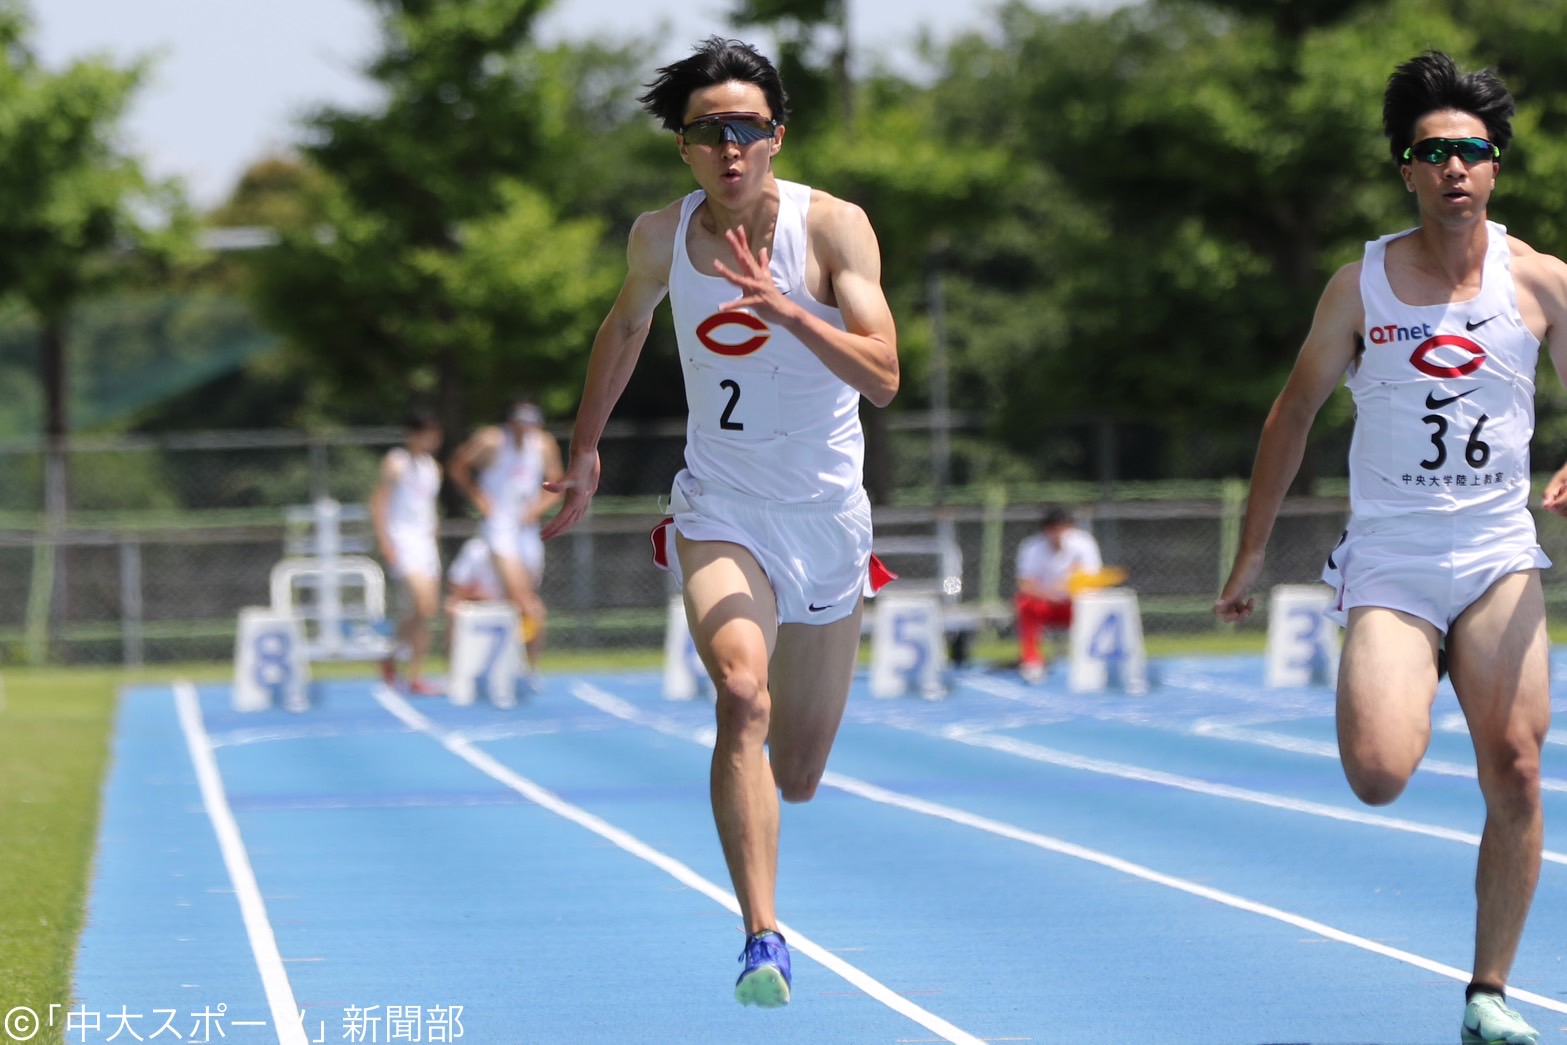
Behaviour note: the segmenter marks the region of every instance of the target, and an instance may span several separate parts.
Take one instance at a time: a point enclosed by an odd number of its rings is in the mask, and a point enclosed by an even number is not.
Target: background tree
[[[1123,448],[1119,474],[1246,473],[1258,423],[1292,363],[1326,277],[1374,235],[1414,223],[1389,162],[1380,127],[1380,95],[1393,65],[1437,42],[1472,64],[1476,35],[1424,2],[1221,4],[1158,0],[1105,15],[1040,13],[1015,3],[1000,12],[1001,33],[959,41],[937,90],[941,137],[971,146],[999,143],[1017,159],[1009,217],[958,250],[972,282],[964,316],[953,324],[966,387],[973,395],[1002,392],[993,432],[1017,448],[1028,446],[1042,419],[1094,414],[1121,425],[1155,424],[1167,436]],[[1325,428],[1348,417],[1341,400],[1327,412]]]
[[[593,124],[577,114],[595,96],[555,77],[562,59],[531,47],[530,34],[543,0],[378,0],[384,46],[366,72],[382,88],[386,103],[375,113],[323,110],[311,119],[303,157],[321,174],[323,185],[306,212],[281,227],[281,245],[260,255],[259,299],[269,323],[288,337],[299,361],[324,382],[341,421],[384,421],[401,416],[413,398],[432,402],[452,432],[498,416],[501,405],[521,387],[542,389],[548,408],[569,407],[567,388],[615,285],[603,216],[569,217],[543,186],[595,175],[552,147]],[[615,162],[602,153],[591,158],[592,168]]]
[[[133,159],[121,152],[116,131],[127,103],[145,73],[141,64],[121,68],[97,58],[79,59],[57,73],[42,66],[28,44],[30,22],[17,0],[0,2],[0,223],[0,295],[15,295],[36,322],[39,334],[38,358],[45,433],[55,452],[68,431],[67,344],[71,308],[89,291],[107,284],[120,266],[110,250],[140,241],[143,246],[159,247],[159,238],[135,221],[136,206],[162,202],[166,215],[178,211],[177,199],[166,189],[151,186]],[[56,509],[64,506],[63,456],[54,452]],[[172,243],[181,226],[177,221],[161,236],[164,244]]]
[[[952,404],[985,420],[986,432],[962,447],[953,480],[1243,475],[1258,425],[1291,364],[1322,285],[1371,236],[1416,219],[1399,189],[1379,127],[1379,95],[1396,62],[1434,45],[1469,66],[1495,65],[1521,102],[1493,216],[1546,250],[1567,235],[1567,73],[1554,60],[1567,29],[1533,0],[1147,0],[1109,12],[1041,12],[1016,2],[943,47],[927,46],[928,77],[850,67],[847,0],[738,0],[732,14],[777,51],[794,97],[793,131],[777,169],[865,206],[883,246],[884,284],[899,323],[904,391],[890,412],[931,406],[933,259],[940,259],[948,316]],[[211,329],[238,343],[244,323],[223,309],[252,280],[263,317],[290,345],[141,412],[143,424],[205,427],[394,422],[411,398],[439,403],[453,431],[490,419],[519,385],[536,388],[557,418],[574,409],[591,338],[622,273],[625,236],[637,215],[691,189],[671,138],[634,101],[657,63],[651,41],[538,46],[530,38],[544,0],[376,0],[385,42],[368,69],[384,100],[367,113],[323,109],[306,123],[300,154],[258,163],[213,222],[280,229],[281,245],[197,267],[141,262],[139,279],[195,303],[94,301],[76,338],[86,351],[116,353],[129,371],[93,364],[109,391],[161,388],[156,350],[217,358],[201,339]],[[46,207],[37,185],[15,185],[0,200],[1,248],[92,243],[69,286],[92,288],[125,269],[103,246],[131,227],[111,205],[89,205],[105,179],[55,182]],[[624,419],[679,417],[678,358],[667,319],[658,320],[616,417]],[[36,112],[55,119],[103,109],[81,83],[128,91],[136,69],[79,80],[74,101],[41,95],[0,112],[0,137],[17,144],[69,137],[18,130]],[[42,312],[44,273],[0,260],[0,277],[37,292],[0,316],[0,368]],[[1547,375],[1540,424],[1541,445],[1567,455],[1566,399]],[[1325,411],[1314,453],[1337,469],[1348,402],[1341,394]],[[3,89],[19,98],[41,78],[12,47]],[[872,459],[869,478],[883,498],[929,477],[889,473]],[[110,149],[103,156],[122,193],[138,192],[134,172]],[[77,233],[56,228],[62,214],[83,218]],[[866,411],[873,451],[882,411]],[[24,157],[0,170],[0,179],[28,169]]]

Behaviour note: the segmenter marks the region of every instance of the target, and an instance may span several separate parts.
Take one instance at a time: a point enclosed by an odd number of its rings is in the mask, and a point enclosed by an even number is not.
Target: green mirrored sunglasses
[[[1414,158],[1433,165],[1444,164],[1452,156],[1457,155],[1466,165],[1500,158],[1500,150],[1487,139],[1476,137],[1454,139],[1446,138],[1429,138],[1416,143],[1404,152],[1403,159],[1407,162]]]

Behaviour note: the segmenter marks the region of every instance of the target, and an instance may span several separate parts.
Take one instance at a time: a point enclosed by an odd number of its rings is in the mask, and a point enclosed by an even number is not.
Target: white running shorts
[[[441,570],[438,547],[434,536],[427,531],[411,532],[401,532],[394,530],[388,534],[397,558],[396,567],[389,570],[393,578],[399,580],[412,576],[417,576],[440,580]]]
[[[1364,606],[1382,607],[1406,612],[1429,622],[1444,634],[1460,614],[1482,596],[1497,580],[1513,572],[1548,567],[1552,564],[1539,545],[1532,515],[1526,511],[1501,515],[1424,515],[1353,521],[1328,558],[1321,578],[1335,589],[1336,599],[1328,617],[1344,625],[1350,608]]]
[[[868,498],[862,488],[839,501],[792,503],[766,501],[700,480],[683,469],[675,478],[669,509],[672,518],[654,530],[655,561],[683,581],[669,526],[690,541],[725,541],[747,548],[763,568],[775,593],[779,623],[828,624],[847,617],[857,608],[871,572],[872,516]]]
[[[544,560],[544,547],[538,525],[525,526],[506,520],[486,518],[481,525],[480,535],[495,556],[521,562],[537,583],[541,577]]]

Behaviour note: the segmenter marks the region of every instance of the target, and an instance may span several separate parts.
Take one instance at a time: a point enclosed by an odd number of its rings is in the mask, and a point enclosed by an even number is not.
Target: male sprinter
[[[595,338],[571,445],[560,513],[544,530],[546,539],[564,532],[583,516],[599,482],[598,442],[610,412],[631,377],[659,301],[670,295],[689,412],[684,469],[674,478],[670,521],[654,537],[682,586],[691,635],[715,685],[717,728],[710,783],[715,822],[747,932],[735,994],[742,1003],[773,1007],[789,1002],[790,958],[774,912],[780,792],[786,801],[806,802],[816,790],[844,710],[859,647],[862,594],[871,570],[871,511],[862,485],[863,439],[858,413],[860,397],[884,407],[898,390],[899,372],[894,321],[880,285],[880,248],[862,209],[821,191],[776,179],[771,166],[785,139],[786,94],[774,65],[746,44],[712,37],[686,59],[662,68],[640,101],[668,128],[699,189],[638,219],[629,236],[627,279]]]
[[[1548,341],[1558,376],[1567,373],[1567,263],[1532,249],[1486,217],[1510,139],[1514,100],[1490,70],[1464,74],[1447,55],[1431,51],[1397,67],[1384,94],[1383,123],[1397,170],[1419,210],[1419,227],[1368,242],[1363,259],[1339,270],[1325,288],[1308,338],[1262,430],[1238,555],[1214,611],[1224,621],[1245,619],[1279,506],[1298,469],[1308,431],[1321,405],[1346,371],[1357,410],[1350,459],[1352,517],[1323,574],[1337,591],[1336,614],[1347,626],[1338,682],[1337,719],[1342,763],[1352,789],[1367,804],[1388,804],[1400,794],[1426,751],[1444,636],[1448,669],[1471,734],[1487,813],[1478,860],[1474,959],[1461,1030],[1462,1042],[1535,1045],[1538,1033],[1505,1001],[1505,988],[1542,863],[1540,754],[1549,719],[1548,650],[1539,570],[1547,566],[1528,507],[1534,382],[1539,346]],[[1545,508],[1567,511],[1566,467],[1547,485]]]

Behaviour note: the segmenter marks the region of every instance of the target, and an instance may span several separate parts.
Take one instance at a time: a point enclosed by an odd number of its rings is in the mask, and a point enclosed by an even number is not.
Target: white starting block
[[[712,687],[691,636],[682,596],[677,593],[670,597],[668,603],[664,657],[663,696],[670,700],[692,700],[701,692],[712,696]]]
[[[1333,591],[1326,584],[1276,585],[1269,594],[1266,658],[1266,686],[1273,688],[1334,684],[1337,676],[1340,648],[1339,628],[1325,614],[1332,607]]]
[[[287,662],[289,683],[283,704],[297,711],[308,706],[309,663],[324,660],[380,660],[390,654],[392,646],[386,614],[385,579],[379,564],[359,551],[368,543],[364,536],[343,536],[342,523],[366,522],[368,514],[363,506],[343,506],[327,498],[307,507],[287,509],[285,517],[290,533],[284,545],[287,556],[275,564],[269,574],[270,609],[242,610],[237,628],[235,710],[257,710],[271,704],[260,700],[254,687],[258,669],[266,678],[283,677],[281,665]],[[287,634],[286,660],[281,636]]]
[[[258,711],[278,706],[298,712],[308,707],[309,667],[299,620],[291,614],[268,607],[249,607],[240,611],[236,638],[233,704],[236,711]]]
[[[870,690],[873,697],[892,698],[912,694],[937,700],[945,695],[944,676],[946,665],[946,650],[940,599],[933,593],[896,593],[889,591],[877,596],[875,600],[871,663]]]
[[[1127,587],[1086,591],[1075,596],[1069,637],[1070,657],[1068,682],[1072,692],[1096,692],[1108,689],[1118,689],[1133,695],[1145,693],[1148,688],[1148,676],[1139,605],[1135,592]]]
[[[306,655],[309,660],[377,660],[389,654],[392,645],[383,630],[385,626],[385,583],[380,566],[365,556],[341,556],[331,563],[312,558],[287,558],[275,564],[270,573],[272,608],[292,614],[301,622]]]
[[[519,679],[525,666],[525,655],[518,640],[519,615],[515,607],[507,602],[469,602],[458,606],[453,612],[453,631],[448,696],[453,705],[466,706],[483,699],[500,708],[514,708]]]

